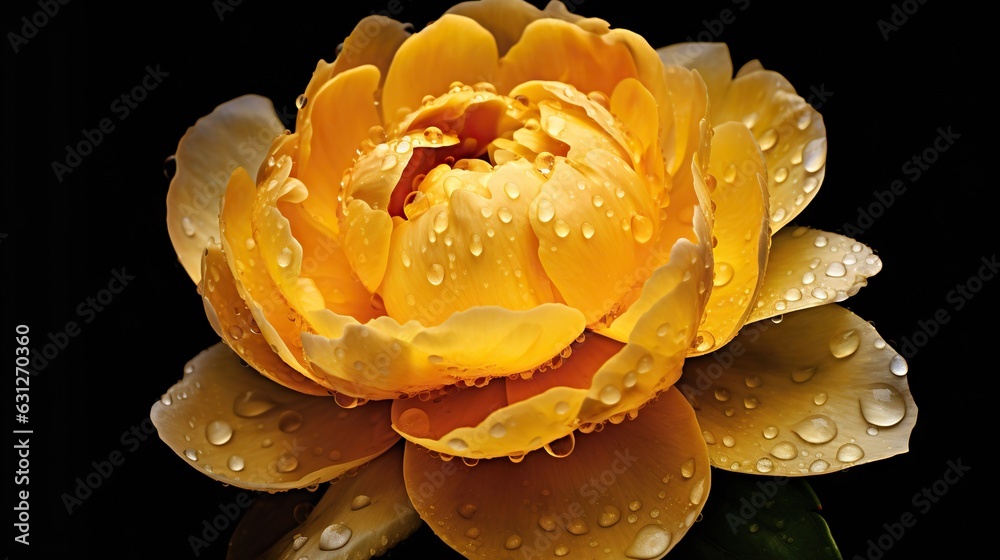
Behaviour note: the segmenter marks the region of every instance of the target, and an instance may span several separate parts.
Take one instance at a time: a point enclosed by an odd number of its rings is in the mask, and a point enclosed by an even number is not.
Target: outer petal
[[[856,294],[867,282],[867,278],[879,272],[882,267],[881,259],[867,246],[841,235],[802,227],[781,231],[772,238],[772,245],[763,286],[749,321],[754,321],[788,312],[843,300]]]
[[[733,72],[733,67],[728,46],[724,43],[706,43],[693,42],[676,44],[660,48],[656,51],[663,63],[668,66],[678,66],[697,71],[704,81],[708,90],[709,99],[714,100],[724,99],[732,80]]]
[[[778,325],[767,321],[748,326],[726,347],[712,355],[688,360],[678,387],[695,407],[715,467],[762,474],[795,476],[831,472],[904,453],[918,412],[906,383],[907,366],[904,358],[888,347],[871,325],[839,306],[829,305],[786,315]]]
[[[729,122],[716,128],[712,144],[712,158],[710,170],[716,180],[712,198],[716,218],[713,234],[716,244],[713,250],[714,266],[714,284],[699,333],[702,338],[693,351],[698,354],[710,352],[722,346],[734,337],[747,320],[762,284],[771,240],[769,224],[767,181],[763,158],[749,130],[742,123]]]
[[[644,408],[638,419],[606,428],[603,433],[579,436],[569,456],[559,459],[535,452],[516,465],[505,459],[481,461],[473,468],[454,462],[445,462],[408,443],[403,467],[410,501],[432,529],[450,546],[468,558],[517,559],[543,554],[583,559],[598,551],[610,558],[661,558],[691,528],[710,489],[709,470],[704,444],[692,413],[677,391],[670,390]]]
[[[298,371],[285,361],[293,355],[272,350],[279,344],[284,345],[280,338],[274,339],[263,333],[255,318],[258,314],[252,312],[239,293],[237,284],[219,246],[213,245],[207,249],[203,261],[203,276],[200,290],[210,323],[225,343],[244,360],[262,374],[286,387],[302,393],[325,396],[329,394],[325,388],[304,375],[308,370]],[[255,305],[255,310],[260,311],[260,307]],[[260,314],[261,319],[267,318]]]
[[[581,18],[568,12],[563,4],[557,1],[549,3],[543,11],[522,0],[476,0],[462,2],[449,9],[447,13],[461,15],[475,20],[493,35],[497,43],[499,53],[502,57],[520,38],[525,27],[535,20],[545,18],[556,18],[571,22],[575,22]]]
[[[497,73],[497,45],[491,34],[472,19],[446,13],[419,33],[412,36],[401,45],[394,57],[385,82],[383,93],[383,115],[386,121],[399,121],[398,114],[405,108],[407,113],[420,107],[423,97],[427,95],[439,95],[447,91],[453,82],[458,81],[468,84],[483,82],[493,82]]]
[[[239,167],[256,171],[262,162],[273,139],[284,130],[270,101],[260,96],[247,95],[222,104],[188,130],[179,143],[176,154],[176,173],[171,182],[167,197],[167,224],[171,241],[182,265],[195,283],[200,281],[201,255],[210,238],[219,241],[219,206],[232,172]]]
[[[303,487],[332,479],[376,457],[391,447],[399,439],[389,425],[389,403],[377,403],[351,410],[340,409],[330,398],[305,395],[281,387],[241,364],[237,356],[220,343],[196,356],[185,368],[185,376],[152,406],[151,417],[162,439],[182,458],[214,479],[243,488],[258,490],[284,490]]]
[[[354,476],[343,477],[333,482],[302,525],[294,529],[279,540],[261,558],[271,560],[290,558],[328,558],[332,552],[340,560],[367,560],[374,556],[379,556],[417,530],[423,523],[410,503],[403,482],[403,446],[397,446],[365,466]],[[259,529],[267,531],[266,526]]]
[[[712,100],[712,121],[717,124],[733,120],[742,121],[750,128],[764,153],[768,172],[772,228],[775,232],[794,219],[816,194],[824,178],[827,147],[825,126],[821,115],[798,94],[785,78],[776,72],[763,70],[746,74],[733,81],[724,100]]]

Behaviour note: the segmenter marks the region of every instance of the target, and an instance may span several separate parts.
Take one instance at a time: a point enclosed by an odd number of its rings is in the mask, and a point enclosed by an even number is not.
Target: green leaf
[[[671,557],[707,560],[843,560],[825,520],[820,514],[821,506],[815,493],[803,478],[767,477],[726,472],[720,469],[713,469],[711,489],[703,515],[671,553]]]

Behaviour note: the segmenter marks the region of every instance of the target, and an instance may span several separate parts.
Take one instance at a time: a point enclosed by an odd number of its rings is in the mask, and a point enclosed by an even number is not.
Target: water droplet
[[[599,517],[598,523],[600,527],[607,528],[612,526],[619,522],[621,518],[621,511],[615,505],[605,505],[602,509],[602,511]]]
[[[717,262],[715,268],[715,275],[713,281],[713,285],[717,287],[724,286],[730,282],[734,275],[733,267],[729,263],[723,262]]]
[[[632,542],[625,551],[626,557],[639,560],[651,559],[658,558],[666,553],[670,546],[671,540],[671,533],[666,529],[659,525],[651,525],[643,526],[638,532]]]
[[[228,442],[231,438],[233,434],[233,429],[227,421],[217,420],[208,424],[206,428],[206,438],[211,444],[219,446]]]
[[[731,399],[731,395],[730,391],[724,388],[717,388],[714,392],[714,396],[717,401],[721,402],[725,402]]]
[[[773,461],[767,458],[760,458],[756,464],[756,468],[759,472],[764,473],[768,473],[772,471],[774,466]]]
[[[866,433],[871,436],[877,436],[879,432],[878,428],[877,428],[873,426],[869,426],[866,430]]]
[[[554,551],[554,555],[558,557],[563,557],[569,555],[569,548],[565,545],[558,545]]]
[[[567,237],[570,231],[569,225],[563,220],[560,219],[555,221],[554,226],[554,230],[557,236],[561,238]]]
[[[295,551],[297,551],[304,547],[308,540],[308,536],[296,535],[293,540],[292,549]]]
[[[775,182],[780,184],[784,182],[788,177],[788,169],[785,167],[780,167],[775,171],[774,178]]]
[[[820,473],[824,472],[829,468],[830,464],[826,461],[822,459],[817,459],[811,463],[809,467],[809,471],[813,473]]]
[[[686,479],[692,478],[695,472],[695,466],[696,466],[694,458],[690,458],[681,465],[680,471],[682,476]]]
[[[576,518],[571,520],[567,527],[568,532],[574,535],[580,535],[587,534],[590,530],[588,525],[582,518]]]
[[[555,210],[551,201],[547,199],[541,199],[538,203],[537,209],[539,222],[546,223],[552,220],[555,214]]]
[[[694,346],[697,351],[702,352],[706,352],[714,346],[715,342],[714,336],[708,331],[702,330],[698,331],[694,341]]]
[[[418,408],[409,408],[401,413],[397,421],[397,424],[400,430],[415,437],[426,437],[430,432],[430,421],[428,415],[422,410]]]
[[[776,426],[772,426],[766,426],[763,431],[763,436],[769,440],[773,439],[778,436],[779,430]]]
[[[283,268],[287,267],[290,265],[292,258],[292,251],[289,247],[284,247],[279,253],[276,260],[278,265]]]
[[[908,366],[906,361],[901,355],[897,354],[890,361],[890,371],[895,375],[900,376],[905,376],[908,372]]]
[[[581,230],[583,235],[586,240],[592,238],[595,233],[595,229],[592,224],[588,222],[584,222],[581,226]]]
[[[182,219],[182,229],[184,234],[188,237],[192,237],[195,235],[196,231],[194,224],[190,217],[184,216]]]
[[[509,536],[506,540],[504,545],[507,550],[515,550],[519,548],[522,544],[522,539],[518,534],[514,534]]]
[[[802,278],[802,282],[804,285],[808,285],[814,282],[816,278],[815,273],[808,271],[803,274]]]
[[[653,232],[653,225],[651,220],[647,217],[640,214],[635,214],[631,220],[631,228],[633,236],[636,242],[643,244],[647,242],[651,239]]]
[[[843,463],[852,463],[864,458],[864,450],[859,446],[852,443],[848,443],[841,446],[838,450],[836,456],[837,460]]]
[[[500,220],[504,223],[509,223],[513,220],[513,215],[510,210],[505,207],[501,207],[498,211],[497,214]]]
[[[176,173],[176,155],[171,155],[164,159],[163,166],[163,173],[166,178],[172,179]]]
[[[758,140],[759,145],[762,151],[767,151],[773,147],[778,141],[778,134],[773,128],[769,128],[761,134]]]
[[[466,537],[472,539],[477,539],[480,535],[480,530],[475,527],[470,527],[465,534]]]
[[[602,403],[606,405],[613,405],[619,402],[621,398],[621,391],[616,386],[608,385],[601,390],[599,397]]]
[[[520,196],[520,192],[519,188],[517,184],[513,182],[507,182],[504,186],[504,192],[510,199],[515,200]]]
[[[435,216],[433,222],[433,228],[435,232],[439,233],[443,233],[448,227],[449,219],[448,215],[446,211],[439,211]]]
[[[749,410],[753,410],[759,406],[759,400],[755,397],[749,396],[744,398],[744,407]]]
[[[253,418],[261,415],[273,409],[277,404],[272,401],[258,392],[250,391],[246,391],[234,399],[233,410],[234,414],[241,417],[248,418]]]
[[[592,200],[592,202],[595,207],[599,208],[603,206],[604,202],[603,198],[599,195],[595,195]]]
[[[723,445],[728,448],[731,448],[735,446],[736,442],[734,437],[729,435],[727,435],[723,437]]]
[[[900,422],[906,414],[906,406],[905,401],[901,393],[889,384],[870,384],[861,394],[859,398],[862,415],[870,424],[881,427],[887,427],[892,426]]]
[[[844,277],[846,274],[846,268],[843,263],[839,262],[834,262],[829,264],[825,272],[826,276],[837,278]]]
[[[810,380],[814,376],[817,371],[817,367],[805,367],[792,372],[791,376],[793,381],[799,383],[803,383]]]
[[[459,438],[453,438],[447,442],[448,446],[452,449],[456,451],[463,451],[467,450],[469,446],[463,439]]]
[[[554,532],[557,527],[555,520],[550,516],[546,515],[539,518],[538,523],[539,527],[545,531],[550,532]]]
[[[278,422],[278,426],[281,431],[287,433],[293,432],[299,429],[303,423],[303,419],[302,415],[295,411],[287,410],[280,415]]]
[[[364,508],[370,505],[372,501],[370,497],[364,494],[360,494],[353,498],[351,505],[351,510],[356,511]]]
[[[186,458],[193,461],[197,461],[197,454],[196,450],[192,449],[189,448],[184,451],[184,454]]]
[[[329,526],[324,529],[320,536],[319,549],[325,551],[336,550],[346,545],[349,541],[352,535],[352,530],[344,524],[337,523]]]
[[[571,454],[575,446],[575,437],[572,431],[570,434],[555,440],[544,445],[545,451],[551,456],[558,458],[564,458]]]
[[[707,444],[712,445],[716,444],[716,439],[713,433],[708,430],[704,430],[702,434]]]
[[[789,288],[784,295],[784,300],[791,302],[799,301],[801,299],[802,295],[801,291],[796,288]]]
[[[753,375],[755,376],[747,376],[745,379],[745,385],[749,388],[757,388],[762,386],[763,382],[759,376]]]
[[[395,154],[389,154],[383,158],[381,166],[381,171],[387,171],[393,169],[397,164],[397,158]]]
[[[278,473],[287,473],[293,471],[297,468],[298,464],[297,460],[294,456],[287,452],[281,454],[277,460],[275,467]]]
[[[818,171],[825,165],[825,161],[827,149],[826,138],[820,138],[810,141],[805,147],[803,153],[803,166],[805,170],[811,173]]]
[[[632,500],[628,505],[629,510],[633,512],[639,511],[642,507],[642,505],[641,501],[637,500]]]
[[[828,238],[824,235],[821,234],[816,236],[814,240],[814,246],[818,248],[822,248],[828,246]]]
[[[770,454],[775,457],[782,460],[792,460],[796,458],[798,454],[798,450],[796,446],[790,442],[786,441],[777,443],[771,450]]]
[[[428,282],[435,286],[439,285],[443,282],[444,276],[444,268],[440,264],[434,263],[428,268],[427,275]]]
[[[245,461],[241,456],[237,455],[233,455],[228,458],[227,462],[227,466],[230,471],[234,472],[238,472],[242,471],[245,467]]]
[[[805,418],[790,428],[790,429],[806,442],[817,444],[822,444],[830,441],[838,434],[838,428],[835,422],[830,418],[824,415],[813,415]]]
[[[466,519],[471,519],[478,509],[475,505],[470,503],[466,503],[458,508],[458,512],[460,516]]]
[[[828,396],[826,393],[819,393],[813,397],[813,401],[817,406],[822,405],[826,403]]]
[[[840,333],[832,338],[830,344],[830,350],[834,357],[839,358],[844,358],[854,354],[860,345],[860,336],[857,330],[851,329]]]

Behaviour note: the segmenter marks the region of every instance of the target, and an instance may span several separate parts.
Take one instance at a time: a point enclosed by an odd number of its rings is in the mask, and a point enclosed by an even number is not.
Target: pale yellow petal
[[[389,403],[374,403],[351,410],[340,409],[331,398],[306,395],[281,387],[242,364],[238,356],[221,343],[201,353],[185,366],[185,375],[152,408],[151,417],[162,439],[186,462],[214,479],[243,488],[258,490],[284,490],[304,487],[332,479],[371,460],[389,449],[399,438],[390,426]]]
[[[768,174],[772,231],[776,232],[795,218],[815,196],[824,178],[827,148],[826,131],[822,116],[798,94],[785,78],[775,72],[763,70],[743,75],[733,81],[724,100],[712,101],[712,120],[715,125],[734,120],[743,122],[750,128],[764,153]]]
[[[195,283],[199,283],[202,252],[212,238],[217,242],[221,239],[219,231],[219,207],[231,174],[237,168],[242,167],[254,173],[263,161],[273,139],[284,130],[270,101],[260,96],[247,95],[220,105],[209,115],[200,119],[185,134],[179,143],[176,154],[176,171],[167,194],[167,224],[170,238],[181,264]]]
[[[517,465],[506,459],[481,460],[472,468],[456,460],[445,462],[410,443],[405,452],[404,471],[407,490],[413,504],[425,521],[447,544],[468,558],[521,559],[538,555],[588,558],[597,550],[612,549],[614,557],[659,558],[666,554],[694,523],[709,494],[710,469],[695,417],[676,390],[667,392],[645,407],[637,419],[608,427],[602,433],[577,435],[571,454],[560,459],[538,452],[529,454]]]
[[[881,271],[882,261],[869,247],[850,238],[838,234],[802,227],[785,229],[773,236],[769,259],[763,285],[749,320],[754,321],[806,308],[842,301],[855,294],[867,284],[867,279]]]
[[[690,42],[671,45],[657,49],[657,53],[664,64],[670,66],[679,66],[692,70],[696,70],[705,82],[710,100],[719,100],[724,99],[733,76],[733,67],[728,46],[724,43]]]
[[[343,237],[344,250],[354,272],[369,291],[374,293],[381,284],[385,273],[393,230],[391,217],[383,211],[373,210],[364,201],[355,199],[346,205],[343,219],[346,226]]]
[[[493,82],[497,75],[497,45],[492,35],[472,19],[452,14],[445,14],[418,33],[408,38],[398,49],[386,77],[383,92],[383,115],[386,121],[398,121],[399,115],[411,112],[420,107],[423,97],[427,95],[439,96],[449,90],[452,83],[456,81],[471,85],[480,82]]]
[[[314,379],[308,370],[295,368],[298,362],[286,363],[285,357],[294,359],[294,355],[278,353],[272,350],[272,342],[263,334],[251,310],[241,297],[235,280],[219,246],[214,244],[206,250],[203,260],[203,275],[200,287],[205,307],[210,323],[225,343],[245,361],[264,375],[286,387],[302,393],[327,396],[328,392],[321,379]]]
[[[713,287],[700,328],[701,342],[692,352],[698,354],[711,352],[721,347],[734,337],[752,312],[763,282],[771,236],[769,224],[767,180],[763,157],[752,135],[742,123],[730,122],[716,127],[713,139],[710,172],[714,176],[716,186],[712,194],[716,228],[712,231],[716,243],[713,250],[714,266]]]
[[[730,344],[711,355],[689,359],[678,387],[693,404],[705,437],[713,465],[730,470],[760,474],[792,476],[828,473],[907,452],[909,437],[918,413],[907,384],[908,368],[905,359],[889,346],[868,322],[835,304],[785,315],[779,324],[766,321],[747,326]]]
[[[260,558],[270,560],[293,558],[322,558],[334,553],[336,558],[362,560],[381,555],[413,533],[422,525],[422,520],[409,502],[403,478],[403,446],[396,446],[360,469],[357,474],[333,481],[303,523],[283,536]]]

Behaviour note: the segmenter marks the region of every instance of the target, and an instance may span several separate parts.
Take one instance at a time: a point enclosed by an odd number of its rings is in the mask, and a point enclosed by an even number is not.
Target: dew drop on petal
[[[287,433],[293,432],[299,429],[303,423],[303,419],[302,415],[295,411],[289,410],[285,410],[279,417],[278,422],[278,426],[281,431]]]
[[[772,461],[767,458],[762,458],[757,461],[756,466],[757,471],[763,473],[768,473],[772,471],[774,466]]]
[[[637,243],[643,244],[647,242],[651,239],[653,232],[653,223],[649,218],[640,214],[635,214],[631,220],[631,229],[633,237]]]
[[[848,443],[841,446],[838,450],[836,456],[837,460],[843,463],[852,463],[864,458],[864,450],[859,446],[852,443]]]
[[[839,358],[844,358],[854,354],[860,345],[860,336],[857,330],[851,329],[835,335],[831,340],[830,345],[830,350],[834,357]]]
[[[730,282],[735,274],[732,265],[726,262],[717,262],[715,268],[715,275],[713,281],[713,285],[716,287],[724,286]]]
[[[190,217],[184,216],[182,219],[182,229],[184,234],[188,237],[192,237],[195,235],[196,231],[194,224]]]
[[[908,366],[906,361],[901,355],[897,354],[890,361],[890,371],[895,375],[900,376],[905,376],[908,372]]]
[[[252,391],[246,391],[235,398],[233,406],[233,411],[235,415],[245,418],[251,418],[259,416],[269,411],[275,407],[276,403],[258,392]]]
[[[807,442],[817,444],[822,444],[830,441],[838,434],[838,428],[835,422],[830,418],[824,415],[810,415],[791,427],[791,431]]]
[[[771,450],[770,454],[775,457],[782,460],[792,460],[796,458],[798,454],[798,450],[796,446],[790,442],[786,441],[777,443]]]
[[[348,543],[353,533],[351,529],[345,525],[340,523],[335,523],[325,528],[320,536],[319,549],[327,551],[340,549]]]
[[[803,153],[803,166],[807,172],[813,173],[821,169],[825,164],[827,151],[825,138],[820,138],[810,141],[805,147]]]
[[[618,403],[622,397],[621,392],[615,385],[606,385],[601,391],[599,397],[600,401],[606,405],[613,405]]]
[[[538,218],[541,223],[546,223],[552,220],[555,214],[555,210],[551,201],[547,199],[543,199],[538,202],[537,210],[538,212]]]
[[[230,471],[234,472],[238,472],[242,471],[245,467],[245,461],[241,456],[237,455],[233,455],[228,458],[227,462],[227,466]]]
[[[289,247],[284,247],[279,253],[276,259],[279,266],[283,268],[287,267],[290,265],[292,257],[292,251]]]
[[[443,282],[444,276],[444,269],[441,264],[434,263],[428,268],[427,275],[427,279],[430,284],[435,285],[439,285]]]
[[[900,422],[906,414],[906,406],[904,398],[899,391],[889,384],[870,384],[859,396],[862,416],[872,425],[882,427],[892,426]]]
[[[206,439],[212,444],[218,446],[225,444],[232,438],[233,432],[233,428],[227,421],[217,420],[208,424],[206,428]]]
[[[839,278],[846,276],[846,268],[843,263],[839,262],[834,262],[829,264],[825,272],[826,275],[830,277]]]
[[[277,460],[275,467],[278,472],[283,473],[287,473],[295,470],[298,466],[298,462],[294,455],[287,452],[281,454]]]
[[[555,221],[554,226],[554,230],[557,236],[561,238],[567,237],[570,231],[569,225],[563,220],[560,219]]]

